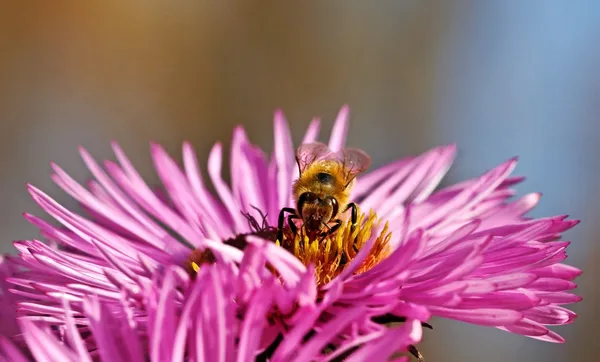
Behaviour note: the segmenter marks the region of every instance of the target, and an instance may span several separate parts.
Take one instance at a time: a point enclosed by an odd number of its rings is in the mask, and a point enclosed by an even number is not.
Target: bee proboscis
[[[282,242],[285,213],[289,214],[287,218],[288,224],[295,236],[297,232],[297,227],[293,220],[298,219],[302,220],[302,227],[311,240],[319,236],[323,237],[335,233],[342,224],[342,220],[336,217],[351,209],[351,215],[352,227],[357,223],[357,205],[349,201],[351,190],[356,180],[356,176],[367,169],[371,163],[371,159],[364,151],[354,148],[346,148],[336,152],[330,150],[328,146],[319,142],[301,144],[296,153],[296,160],[299,170],[299,177],[294,183],[292,188],[296,209],[288,207],[282,209],[279,215],[278,226],[278,240]]]

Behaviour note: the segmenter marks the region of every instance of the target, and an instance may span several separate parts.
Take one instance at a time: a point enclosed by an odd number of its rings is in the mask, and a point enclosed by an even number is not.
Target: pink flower
[[[16,316],[16,302],[14,296],[10,292],[11,284],[7,282],[7,279],[11,277],[13,273],[13,271],[9,263],[5,261],[4,257],[0,256],[0,319],[2,322],[0,325],[0,336],[11,336],[17,334],[19,329],[18,328]]]
[[[102,361],[143,362],[148,358],[152,361],[248,361],[254,360],[285,361],[331,360],[349,351],[354,352],[348,361],[362,361],[370,357],[387,358],[399,349],[421,340],[420,322],[412,319],[400,328],[384,329],[353,338],[339,339],[340,332],[368,321],[362,306],[354,306],[346,309],[321,329],[314,331],[314,322],[333,299],[328,292],[321,303],[316,302],[317,289],[312,272],[308,272],[295,289],[288,289],[264,268],[265,257],[264,248],[249,246],[239,268],[232,264],[218,263],[202,268],[193,282],[179,267],[167,267],[162,285],[155,284],[149,290],[146,297],[148,339],[140,338],[138,325],[130,309],[115,306],[94,295],[83,297],[82,314],[72,312],[68,299],[63,299],[64,313],[64,324],[57,333],[28,319],[21,319],[23,336],[33,357],[39,361],[75,361],[90,362],[99,356]],[[282,337],[276,337],[279,331],[265,315],[275,306],[283,311],[295,305],[290,320],[298,320]],[[7,361],[27,361],[22,353],[5,339],[0,339],[0,350]],[[338,347],[336,351],[325,356],[320,352],[334,342]]]
[[[194,151],[189,143],[184,143],[182,168],[159,145],[152,145],[152,156],[165,189],[150,189],[135,170],[118,145],[112,144],[119,163],[105,161],[102,168],[83,148],[81,154],[94,179],[83,188],[55,164],[53,180],[80,203],[91,217],[84,217],[66,209],[36,187],[28,186],[33,199],[62,226],[58,227],[32,215],[25,215],[50,243],[33,240],[15,242],[20,257],[7,257],[12,271],[6,282],[10,283],[26,342],[35,351],[33,341],[46,336],[59,345],[62,337],[47,333],[48,325],[69,330],[72,321],[89,326],[99,347],[108,332],[97,325],[99,319],[139,332],[141,351],[159,360],[176,353],[197,354],[198,343],[229,349],[230,336],[244,336],[243,323],[251,318],[263,332],[261,342],[241,343],[236,351],[244,356],[272,345],[277,332],[285,336],[273,358],[317,356],[329,342],[328,358],[344,352],[344,345],[356,361],[388,345],[390,354],[420,341],[420,324],[434,315],[493,327],[547,341],[562,342],[562,338],[545,326],[571,323],[576,314],[561,306],[581,299],[568,292],[576,286],[572,281],[581,271],[562,263],[568,243],[560,240],[560,233],[578,223],[563,216],[535,219],[523,216],[538,203],[540,194],[531,194],[511,202],[512,186],[523,179],[509,176],[517,161],[511,159],[478,178],[435,191],[453,159],[455,146],[439,147],[419,156],[403,159],[359,176],[350,199],[371,214],[359,214],[359,227],[355,231],[346,220],[336,234],[321,240],[304,240],[285,229],[285,239],[273,244],[280,209],[294,206],[290,187],[298,175],[290,132],[281,111],[275,114],[275,151],[270,158],[249,142],[242,128],[235,129],[231,152],[231,186],[221,178],[222,146],[215,144],[208,159],[208,174],[217,194],[211,194],[203,180]],[[346,142],[348,107],[341,108],[328,147],[339,152]],[[224,328],[227,338],[216,341],[200,332],[180,337],[179,328],[195,330],[208,323]],[[302,143],[314,142],[318,136],[319,120],[312,120]],[[71,346],[80,358],[90,350],[88,343],[72,342]],[[263,325],[274,308],[280,314],[274,326]],[[230,315],[234,308],[242,311],[242,323]],[[394,321],[406,322],[399,329],[385,326]],[[258,294],[267,295],[262,305],[251,297]],[[207,310],[207,305],[218,305],[220,313]],[[313,339],[301,344],[309,332]],[[182,320],[183,312],[193,317]]]

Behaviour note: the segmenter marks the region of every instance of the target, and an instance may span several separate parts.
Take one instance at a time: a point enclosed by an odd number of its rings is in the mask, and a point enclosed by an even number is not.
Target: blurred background
[[[27,181],[37,185],[73,208],[74,204],[51,183],[49,161],[55,161],[81,181],[88,175],[77,153],[77,145],[85,145],[97,158],[111,157],[109,141],[118,140],[149,182],[158,182],[147,151],[150,140],[162,143],[178,157],[182,140],[193,141],[203,160],[215,140],[228,144],[234,125],[244,124],[252,140],[269,151],[272,143],[272,115],[275,108],[283,108],[298,142],[312,116],[321,116],[326,135],[341,104],[351,105],[350,144],[370,152],[376,166],[442,144],[457,142],[460,151],[447,183],[475,176],[516,154],[521,157],[516,173],[528,176],[518,192],[543,191],[544,197],[532,216],[567,214],[584,222],[564,237],[572,242],[568,262],[585,270],[578,287],[585,301],[573,307],[581,316],[574,324],[557,329],[568,339],[565,345],[553,345],[495,330],[448,321],[435,321],[435,331],[428,331],[422,349],[428,361],[596,361],[600,294],[595,276],[599,273],[598,206],[600,111],[600,41],[600,3],[595,1],[420,1],[270,2],[130,1],[83,2],[60,0],[52,2],[4,2],[0,14],[0,179],[2,252],[12,251],[11,240],[37,237],[37,232],[20,217],[23,210],[41,214],[24,189]]]

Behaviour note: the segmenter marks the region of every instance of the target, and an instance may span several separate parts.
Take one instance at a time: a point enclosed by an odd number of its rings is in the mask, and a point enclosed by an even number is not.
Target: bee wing
[[[313,142],[300,145],[296,152],[296,160],[299,168],[300,174],[310,165],[315,162],[319,160],[327,159],[333,156],[334,154],[327,145],[319,142]]]
[[[360,173],[366,170],[370,167],[371,163],[371,158],[363,151],[359,149],[353,148],[347,148],[342,150],[338,153],[344,168],[345,172],[345,180],[347,185]]]

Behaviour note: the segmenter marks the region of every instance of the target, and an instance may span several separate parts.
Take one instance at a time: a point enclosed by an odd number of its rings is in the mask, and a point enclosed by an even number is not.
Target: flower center
[[[326,284],[339,275],[348,264],[355,258],[359,251],[371,238],[374,231],[378,228],[380,223],[375,213],[371,211],[368,216],[364,212],[360,214],[355,228],[353,228],[350,220],[343,221],[340,227],[335,233],[322,237],[311,239],[300,231],[294,235],[289,228],[286,228],[281,246],[296,256],[305,265],[314,264],[318,285]],[[379,234],[378,234],[369,254],[359,267],[356,273],[361,273],[371,268],[389,255],[390,250],[389,245],[391,234],[388,230],[387,222]]]
[[[255,235],[273,241],[293,254],[305,265],[314,264],[318,286],[326,284],[339,275],[344,269],[356,256],[361,248],[373,237],[373,233],[379,229],[380,221],[375,213],[371,211],[368,216],[364,213],[360,213],[355,227],[353,228],[350,220],[344,220],[338,230],[334,234],[310,238],[304,233],[300,227],[295,235],[287,225],[284,229],[283,239],[280,243],[277,239],[277,228],[270,227],[264,222],[260,226],[252,216],[246,215],[252,230],[249,234],[241,234],[224,241],[225,244],[233,246],[241,250],[245,248],[246,244],[245,237],[249,235]],[[391,235],[387,222],[377,235],[369,254],[357,269],[357,274],[367,271],[389,255],[390,251],[389,242]],[[193,278],[203,263],[214,263],[216,259],[210,250],[203,250],[195,249],[189,256],[185,266]]]

